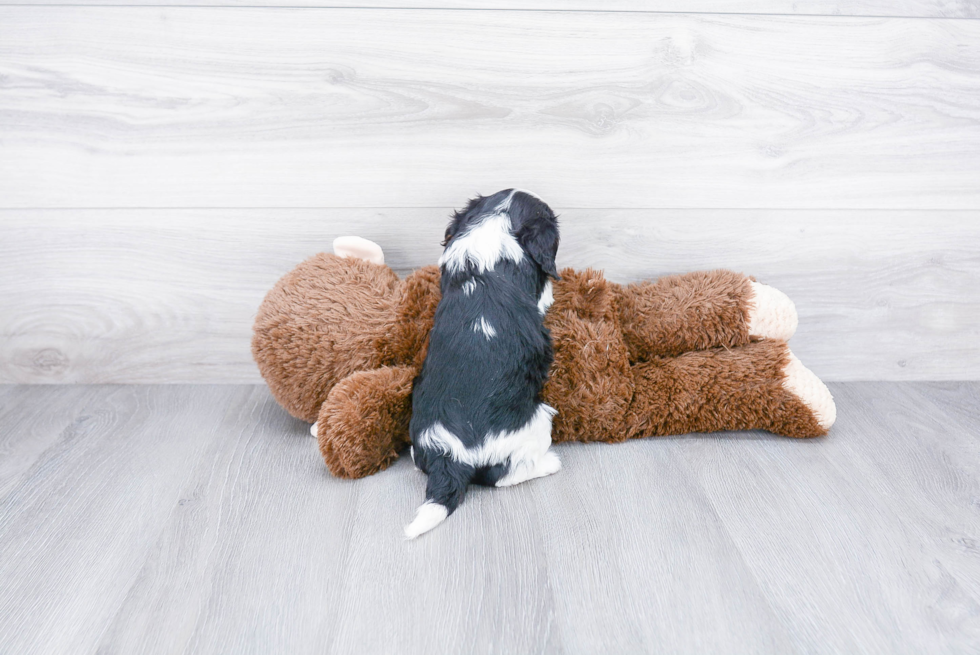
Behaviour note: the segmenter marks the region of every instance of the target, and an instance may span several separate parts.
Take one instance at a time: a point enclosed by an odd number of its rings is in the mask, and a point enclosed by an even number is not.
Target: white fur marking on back
[[[480,446],[472,449],[467,448],[459,439],[438,422],[422,432],[419,438],[419,444],[429,448],[440,450],[457,461],[476,467],[489,466],[511,460],[512,469],[522,461],[535,462],[547,452],[551,444],[552,417],[558,412],[544,403],[539,403],[536,411],[524,426],[514,431],[488,435]]]
[[[464,273],[468,263],[474,265],[479,273],[494,269],[495,265],[504,258],[519,262],[524,258],[524,252],[511,232],[511,221],[506,213],[495,213],[487,216],[479,223],[460,236],[454,237],[439,260],[440,266],[445,266],[449,273]]]
[[[474,292],[477,285],[476,280],[471,279],[462,284],[462,288],[464,295],[469,296]]]
[[[477,332],[482,332],[487,339],[488,340],[496,336],[496,331],[490,323],[482,315],[479,320],[474,323],[473,329]]]
[[[448,511],[446,507],[437,503],[429,501],[420,506],[414,519],[404,530],[405,535],[407,539],[413,539],[435,527],[446,519],[448,515]]]
[[[783,383],[783,387],[795,395],[812,411],[820,426],[825,430],[829,429],[834,423],[836,419],[836,407],[832,396],[825,384],[792,353],[790,353],[790,360],[783,372],[785,376]]]
[[[541,315],[544,316],[554,301],[552,280],[548,280],[545,285],[537,305]]]

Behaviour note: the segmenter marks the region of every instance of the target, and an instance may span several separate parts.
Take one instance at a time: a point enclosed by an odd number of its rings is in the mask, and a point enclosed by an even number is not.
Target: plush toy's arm
[[[387,468],[398,456],[399,452],[409,444],[409,428],[412,382],[418,370],[405,366],[387,366],[372,370],[354,373],[341,381],[332,389],[320,410],[316,426],[316,434],[320,450],[329,469],[336,476],[346,478],[361,478]]]
[[[664,277],[654,282],[643,282],[619,287],[618,301],[619,319],[631,361],[644,361],[653,357],[679,355],[686,352],[717,347],[734,347],[760,339],[788,340],[798,326],[795,307],[790,299],[774,288],[760,284],[741,274],[719,270]]]
[[[813,437],[825,434],[836,418],[835,404],[827,387],[794,356],[784,341],[768,340],[748,344],[728,350],[693,351],[676,357],[656,358],[633,365],[634,397],[625,417],[626,434],[630,438],[728,430],[761,429],[789,437]]]

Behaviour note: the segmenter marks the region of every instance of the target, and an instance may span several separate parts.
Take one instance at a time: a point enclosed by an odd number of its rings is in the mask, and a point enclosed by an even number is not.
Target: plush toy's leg
[[[735,347],[760,339],[788,339],[794,333],[797,323],[795,307],[788,297],[772,287],[758,283],[743,275],[729,271],[719,270],[664,277],[652,282],[636,283],[619,289],[619,317],[632,362],[718,347]]]
[[[790,298],[780,291],[770,286],[751,281],[752,296],[749,300],[748,315],[748,331],[751,339],[756,340],[766,339],[789,340],[795,333],[798,323],[798,317],[794,303]]]
[[[633,366],[635,389],[634,399],[627,413],[626,428],[629,437],[637,437],[731,430],[762,429],[786,436],[809,437],[824,435],[836,419],[836,409],[827,387],[793,355],[784,341],[766,340],[734,348],[692,352],[676,357],[656,358]]]
[[[355,373],[338,383],[332,390],[320,410],[315,428],[320,450],[328,469],[336,476],[346,478],[358,478],[370,475],[386,468],[397,458],[400,451],[409,444],[409,422],[411,414],[411,395],[412,383],[417,371],[409,367],[384,367],[374,370]]]

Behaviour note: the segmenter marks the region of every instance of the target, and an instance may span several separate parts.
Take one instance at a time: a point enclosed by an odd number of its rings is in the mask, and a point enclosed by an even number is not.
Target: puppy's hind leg
[[[415,519],[405,529],[406,538],[413,539],[437,526],[453,513],[465,495],[468,486],[475,473],[475,469],[471,466],[457,462],[442,453],[433,456],[430,450],[426,459],[426,468],[428,475],[426,494],[426,502],[418,508]]]
[[[561,469],[561,463],[556,453],[550,450],[551,440],[552,419],[557,411],[544,403],[540,403],[533,417],[518,433],[522,438],[523,444],[510,456],[508,472],[496,482],[496,487],[511,486],[532,479],[553,474]]]
[[[533,459],[526,459],[512,463],[510,471],[496,482],[496,487],[512,486],[531,479],[548,476],[557,472],[561,469],[561,462],[556,453],[550,450]]]

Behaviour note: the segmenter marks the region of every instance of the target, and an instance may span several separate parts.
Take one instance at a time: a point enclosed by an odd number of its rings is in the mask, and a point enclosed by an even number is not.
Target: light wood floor
[[[334,479],[325,471],[304,424],[285,415],[263,386],[0,386],[0,653],[631,653],[977,653],[980,634],[980,383],[874,383],[833,384],[840,420],[828,439],[797,441],[756,433],[649,439],[621,445],[559,446],[565,469],[557,475],[507,490],[474,489],[447,523],[415,542],[402,541],[401,530],[422,498],[423,478],[404,458],[387,472],[357,482]]]

